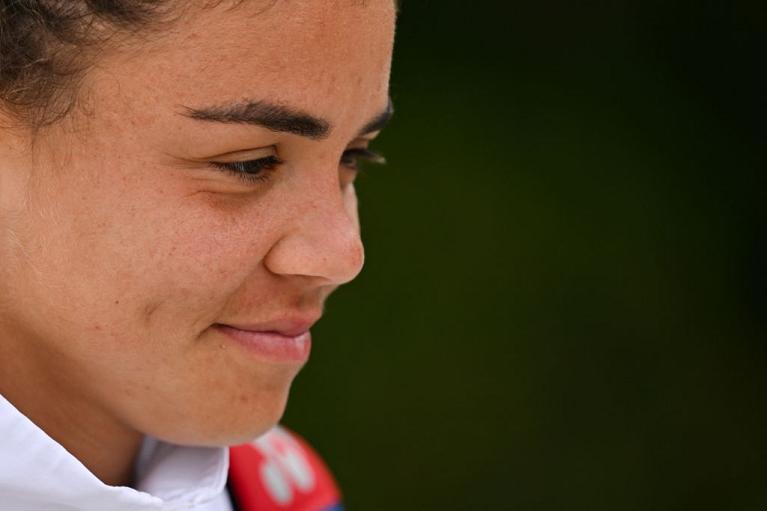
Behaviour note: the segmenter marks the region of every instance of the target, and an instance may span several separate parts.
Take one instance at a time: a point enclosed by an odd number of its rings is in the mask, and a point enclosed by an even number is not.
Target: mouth
[[[237,326],[217,323],[212,326],[212,329],[222,334],[230,340],[244,348],[249,354],[267,362],[278,363],[305,363],[308,359],[311,349],[311,334],[309,328],[312,324],[305,324],[295,323],[291,325],[282,325],[277,327],[280,329],[255,329],[241,325]]]

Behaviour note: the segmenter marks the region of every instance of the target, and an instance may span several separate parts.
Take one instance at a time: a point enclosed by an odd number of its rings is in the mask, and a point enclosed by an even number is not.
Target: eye
[[[248,183],[262,182],[268,180],[271,174],[283,161],[276,156],[272,155],[262,158],[242,161],[224,162],[210,162],[211,165],[218,169],[231,174],[240,179]]]
[[[347,150],[343,153],[340,164],[345,167],[354,170],[358,170],[360,160],[368,161],[377,164],[385,164],[386,162],[385,158],[380,154],[373,151],[367,148],[352,148]]]
[[[232,175],[247,183],[254,183],[267,181],[274,170],[285,162],[275,155],[271,155],[260,158],[247,160],[224,162],[211,161],[210,164],[217,169]],[[367,148],[352,148],[346,150],[343,154],[340,161],[340,165],[348,169],[355,171],[359,171],[359,161],[363,160],[378,164],[385,164],[385,158],[381,155]]]

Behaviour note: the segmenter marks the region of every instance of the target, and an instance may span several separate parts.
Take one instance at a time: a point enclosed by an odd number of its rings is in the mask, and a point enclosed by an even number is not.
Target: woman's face
[[[228,444],[258,435],[281,418],[291,382],[307,358],[299,338],[292,349],[235,341],[241,330],[278,330],[294,335],[318,319],[329,293],[358,274],[363,263],[352,163],[357,149],[368,146],[387,110],[389,74],[395,13],[392,0],[283,0],[189,10],[162,33],[102,55],[81,84],[78,103],[70,117],[32,136],[17,131],[2,134],[0,153],[0,333],[29,385],[44,385],[46,399],[74,400],[135,430],[181,444]]]

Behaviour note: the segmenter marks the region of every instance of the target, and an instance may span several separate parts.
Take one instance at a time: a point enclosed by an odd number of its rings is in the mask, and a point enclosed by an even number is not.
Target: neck
[[[135,462],[143,439],[142,433],[128,427],[84,395],[87,389],[75,388],[55,379],[56,372],[51,372],[37,364],[30,363],[30,359],[23,356],[23,347],[6,342],[6,337],[0,344],[0,393],[21,412],[75,457],[105,484],[116,486],[132,486]]]

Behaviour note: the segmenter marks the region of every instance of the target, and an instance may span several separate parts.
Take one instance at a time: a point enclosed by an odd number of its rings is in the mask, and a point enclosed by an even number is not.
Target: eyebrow
[[[208,107],[199,109],[186,107],[186,116],[197,120],[236,124],[248,124],[260,126],[272,131],[290,133],[316,140],[326,138],[329,134],[331,129],[329,121],[311,115],[299,110],[273,103],[261,101],[243,101],[236,103],[220,106]]]
[[[193,108],[185,107],[184,116],[197,120],[233,124],[248,124],[262,127],[271,131],[289,133],[316,140],[324,139],[329,135],[332,129],[330,122],[322,118],[314,116],[303,111],[275,103],[249,100],[225,105],[201,108]],[[359,135],[367,134],[381,130],[393,115],[393,107],[390,99],[386,109],[366,124]]]

